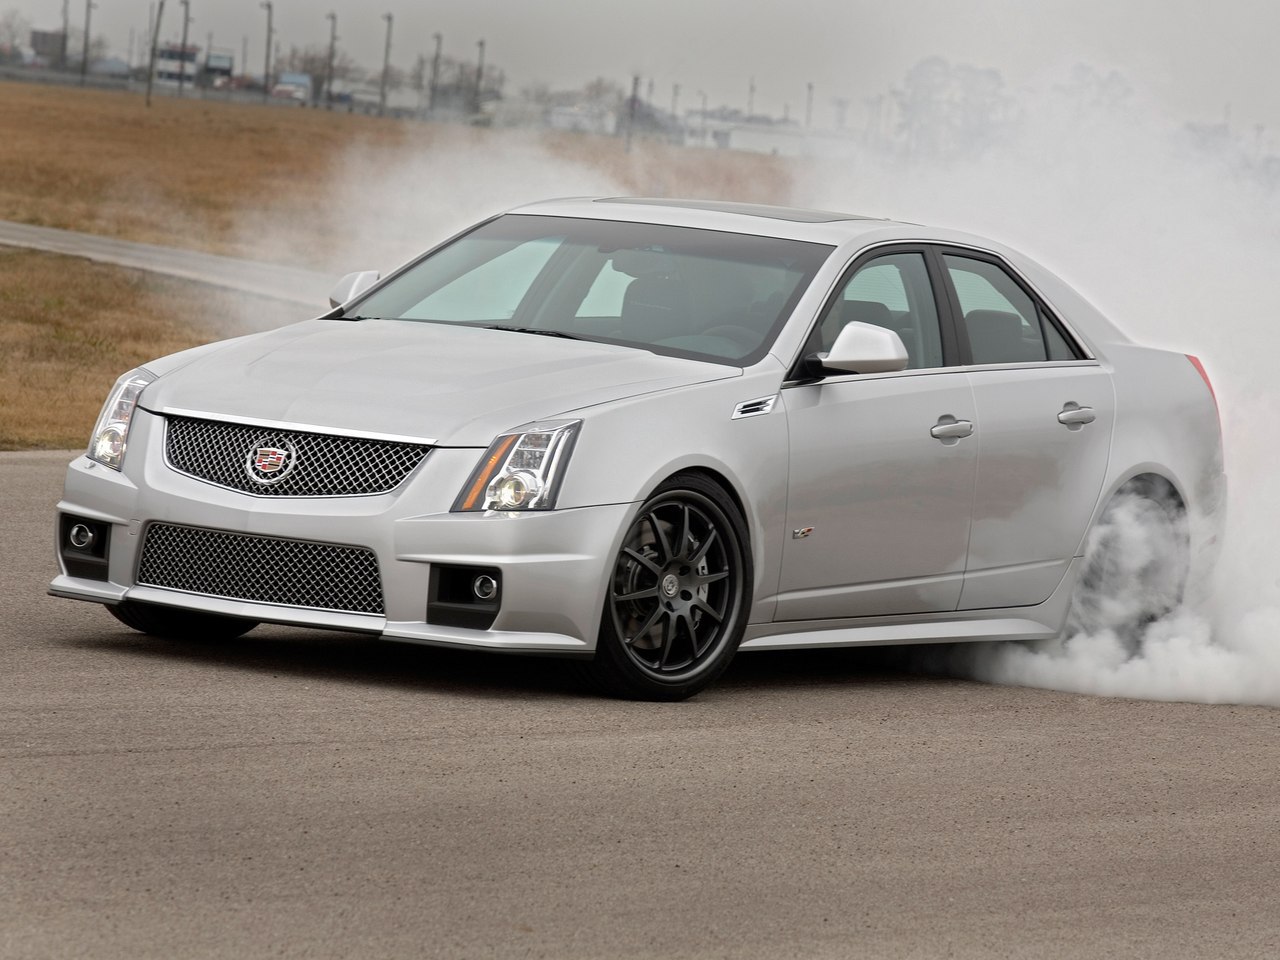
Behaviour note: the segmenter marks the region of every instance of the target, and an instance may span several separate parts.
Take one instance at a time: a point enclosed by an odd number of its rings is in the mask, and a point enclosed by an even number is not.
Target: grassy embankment
[[[391,121],[355,115],[158,97],[148,111],[139,95],[0,82],[0,219],[248,257],[261,253],[237,221],[247,211],[271,218],[278,238],[297,238],[298,263],[316,267],[336,245],[344,223],[325,202],[327,187],[341,179],[346,150],[358,147],[366,164],[393,163],[408,153],[428,155],[441,142],[482,152],[501,150],[507,139],[528,134]],[[197,284],[79,260],[0,247],[0,450],[81,446],[106,391],[119,373],[147,359],[236,332],[225,318],[271,308],[270,303]],[[633,192],[779,202],[786,195],[788,175],[782,161],[762,156],[695,151],[642,142],[628,155],[614,139],[561,134],[541,138],[549,155],[592,167]]]

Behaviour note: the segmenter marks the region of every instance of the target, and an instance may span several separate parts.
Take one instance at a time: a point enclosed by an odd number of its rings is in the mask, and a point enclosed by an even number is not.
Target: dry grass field
[[[120,374],[148,359],[241,332],[234,318],[266,310],[280,312],[290,309],[272,301],[177,279],[39,252],[0,247],[0,420],[0,450],[80,447],[87,443],[93,422],[110,386]]]
[[[0,219],[335,271],[389,265],[384,256],[368,260],[361,236],[380,236],[403,227],[413,251],[426,242],[413,239],[439,206],[469,222],[475,216],[457,195],[487,213],[505,206],[503,198],[535,199],[549,191],[591,193],[587,180],[629,193],[784,202],[791,184],[785,162],[767,156],[695,150],[637,141],[629,154],[618,139],[569,134],[546,134],[417,123],[314,110],[156,96],[151,109],[135,94],[0,82]],[[105,392],[118,374],[144,360],[231,333],[224,317],[243,316],[252,299],[203,286],[55,256],[0,249],[0,449],[78,446],[84,442]],[[283,315],[278,304],[261,304],[262,309]]]
[[[0,218],[238,256],[260,256],[256,231],[243,228],[247,215],[269,224],[275,245],[302,265],[317,266],[350,224],[340,203],[353,196],[365,203],[389,168],[415,162],[424,175],[431,175],[433,158],[446,152],[478,159],[499,157],[534,140],[541,155],[591,170],[632,193],[780,202],[790,182],[784,162],[761,155],[690,150],[638,140],[629,154],[619,139],[569,134],[532,135],[527,132],[399,121],[344,113],[157,96],[148,110],[139,95],[0,81]],[[405,197],[391,197],[380,215],[393,218]],[[506,180],[523,172],[518,168],[494,172]]]

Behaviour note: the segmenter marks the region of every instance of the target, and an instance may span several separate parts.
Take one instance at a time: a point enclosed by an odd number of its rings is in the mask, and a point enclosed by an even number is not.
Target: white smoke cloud
[[[511,207],[552,197],[619,194],[627,191],[593,164],[555,157],[535,132],[495,131],[440,124],[424,128],[431,133],[398,149],[372,145],[356,145],[347,149],[331,175],[315,186],[317,207],[308,226],[312,236],[300,236],[299,224],[283,223],[273,211],[247,212],[238,221],[243,244],[267,261],[282,262],[298,261],[301,248],[308,267],[327,270],[338,276],[356,270],[377,270],[383,274],[468,226]]]
[[[1019,93],[1021,122],[992,141],[949,156],[903,158],[890,150],[870,151],[855,162],[813,162],[797,181],[796,202],[957,227],[992,236],[1025,250],[1072,282],[1137,341],[1189,352],[1204,359],[1222,405],[1230,500],[1226,537],[1216,564],[1189,585],[1187,603],[1129,637],[1105,627],[1076,632],[1064,640],[1029,644],[979,644],[951,649],[945,667],[992,682],[1032,685],[1111,696],[1280,705],[1280,476],[1270,466],[1270,432],[1280,388],[1272,371],[1274,347],[1280,344],[1269,280],[1280,257],[1280,195],[1247,139],[1235,140],[1225,128],[1197,141],[1182,125],[1125,96],[1100,102],[1083,89],[1050,83]],[[1130,576],[1141,569],[1145,556],[1137,546],[1123,565]],[[1124,599],[1124,576],[1112,581],[1111,602]]]

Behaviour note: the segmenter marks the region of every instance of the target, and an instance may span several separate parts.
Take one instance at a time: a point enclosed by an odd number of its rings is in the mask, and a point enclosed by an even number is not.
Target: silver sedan
[[[1107,522],[1119,504],[1137,502],[1163,544],[1159,578],[1135,616],[1156,617],[1177,602],[1199,540],[1212,540],[1223,489],[1219,419],[1208,378],[1196,357],[1134,344],[1068,285],[1021,254],[969,234],[837,213],[725,203],[619,198],[545,201],[485,221],[380,280],[374,272],[348,275],[319,319],[174,354],[124,374],[108,398],[85,454],[70,464],[57,520],[57,596],[100,603],[128,626],[162,636],[237,636],[262,621],[347,630],[416,643],[567,656],[607,693],[668,701],[694,695],[723,671],[737,650],[1053,637],[1088,620],[1109,568]]]

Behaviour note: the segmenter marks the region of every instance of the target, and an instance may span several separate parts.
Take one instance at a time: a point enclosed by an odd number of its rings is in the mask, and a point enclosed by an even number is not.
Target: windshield
[[[636,346],[656,353],[747,365],[763,356],[812,277],[832,248],[821,244],[671,226],[539,216],[507,215],[482,225],[415,264],[346,311],[348,316],[484,326]]]

